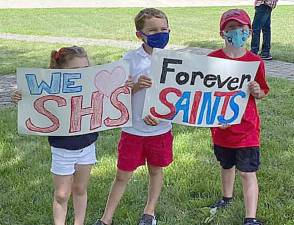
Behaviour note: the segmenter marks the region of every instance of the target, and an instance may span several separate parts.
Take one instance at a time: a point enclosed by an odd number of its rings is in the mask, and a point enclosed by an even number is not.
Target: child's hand
[[[16,104],[21,100],[22,100],[22,95],[21,91],[17,90],[15,91],[11,94],[11,96],[12,102]]]
[[[125,82],[125,86],[129,87],[129,88],[133,89],[134,85],[134,83],[131,76],[129,76],[127,81]]]
[[[260,98],[261,96],[262,91],[259,84],[255,81],[251,81],[248,85],[249,90],[250,94],[256,98]]]
[[[147,115],[144,119],[144,121],[147,125],[154,126],[158,125],[159,124],[159,120],[155,118],[150,115]]]
[[[222,125],[218,128],[225,130],[223,129],[226,129],[232,126],[228,124],[220,124]]]
[[[138,80],[138,84],[140,89],[144,88],[148,88],[151,87],[152,83],[152,82],[151,78],[148,77],[144,75],[141,75]]]

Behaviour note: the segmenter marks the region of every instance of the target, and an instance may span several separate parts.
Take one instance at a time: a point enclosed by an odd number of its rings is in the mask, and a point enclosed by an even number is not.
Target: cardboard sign
[[[18,129],[19,133],[51,136],[65,136],[78,135],[100,131],[120,127],[131,126],[131,93],[130,88],[123,86],[129,75],[129,65],[124,61],[119,61],[114,63],[103,65],[77,69],[51,69],[29,68],[21,68],[17,70],[17,82],[18,88],[22,93],[22,99],[18,105]]]
[[[260,62],[243,62],[196,55],[190,52],[179,52],[171,50],[155,50],[153,53],[152,58],[151,79],[153,80],[153,84],[151,88],[147,89],[144,107],[143,117],[149,114],[157,118],[179,124],[203,127],[216,127],[222,124],[236,124],[240,123],[246,107],[249,98],[248,83],[254,80]]]

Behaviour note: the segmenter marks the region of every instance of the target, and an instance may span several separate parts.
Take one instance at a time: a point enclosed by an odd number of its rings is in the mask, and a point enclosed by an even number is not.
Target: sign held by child
[[[184,125],[204,127],[217,127],[222,125],[235,124],[239,124],[244,113],[249,98],[248,83],[254,80],[260,62],[243,62],[196,55],[190,52],[179,52],[171,50],[157,50],[153,52],[152,59],[151,77],[155,84],[147,90],[145,101],[143,117],[148,114],[160,119]]]
[[[131,126],[131,90],[124,84],[128,78],[129,71],[129,67],[127,63],[123,61],[119,61],[114,63],[84,68],[74,69],[51,69],[29,68],[21,68],[17,70],[17,81],[18,87],[22,92],[22,99],[18,105],[18,129],[19,133],[51,136],[65,136],[78,135],[100,131],[120,127]]]

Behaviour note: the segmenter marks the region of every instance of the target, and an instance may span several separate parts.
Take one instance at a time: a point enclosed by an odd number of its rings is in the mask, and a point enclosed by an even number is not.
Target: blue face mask
[[[227,41],[234,47],[236,48],[240,48],[243,47],[250,35],[250,33],[248,29],[244,29],[241,28],[233,30],[224,32],[224,36]]]
[[[144,33],[141,30],[141,32],[147,39],[147,45],[153,48],[158,48],[163,49],[167,44],[169,40],[169,32],[162,32],[148,35]]]

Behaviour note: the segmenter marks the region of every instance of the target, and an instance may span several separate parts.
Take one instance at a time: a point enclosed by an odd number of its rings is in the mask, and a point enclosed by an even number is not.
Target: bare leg
[[[109,224],[113,223],[112,222],[113,216],[116,209],[119,203],[119,202],[123,195],[126,187],[133,173],[134,172],[123,171],[119,169],[117,169],[117,171],[116,176],[111,188],[108,198],[104,213],[101,219],[104,223]]]
[[[149,165],[148,164],[149,176],[149,181],[148,198],[147,203],[144,210],[144,214],[154,215],[155,213],[155,208],[157,204],[161,191],[163,183],[163,168],[161,167],[157,167]]]
[[[235,167],[230,168],[232,169],[221,169],[222,183],[223,196],[226,197],[230,198],[233,197],[234,184],[235,180]]]
[[[72,175],[67,176],[53,175],[53,179],[55,191],[54,190],[53,210],[53,214],[54,224],[57,225],[65,225],[66,216],[67,212],[67,205],[71,192],[72,179]]]
[[[255,218],[256,216],[257,207],[258,201],[258,197],[259,191],[257,178],[255,172],[240,172],[241,178],[242,178],[243,190],[244,198],[246,213],[246,218]]]
[[[87,205],[87,189],[88,183],[90,176],[92,165],[76,165],[75,167],[76,171],[73,178],[72,189],[73,201],[75,218],[74,223],[74,225],[83,225],[84,223]]]

